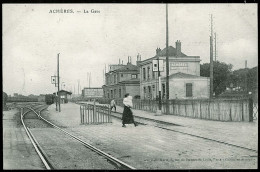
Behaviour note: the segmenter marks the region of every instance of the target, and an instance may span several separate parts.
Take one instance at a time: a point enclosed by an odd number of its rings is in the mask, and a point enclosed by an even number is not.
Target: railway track
[[[25,130],[33,145],[35,149],[42,161],[45,166],[45,168],[50,170],[53,169],[58,169],[50,159],[41,146],[35,138],[35,137],[30,130],[25,124],[24,119],[25,115],[32,112],[33,113],[41,120],[43,121],[54,128],[65,134],[71,138],[75,140],[86,148],[94,152],[105,159],[117,169],[135,169],[135,168],[118,159],[99,149],[76,136],[59,127],[47,120],[43,118],[40,114],[42,110],[46,109],[46,106],[40,106],[33,109],[33,108],[28,106],[23,108],[28,109],[25,111],[21,110],[21,120]]]
[[[258,150],[253,149],[237,145],[229,143],[222,141],[201,136],[192,134],[185,132],[180,131],[168,128],[166,127],[169,126],[180,126],[184,127],[184,126],[167,122],[154,119],[137,116],[134,116],[135,120],[136,119],[153,122],[152,126],[159,128],[170,131],[183,134],[202,139],[206,140],[223,144],[234,147],[246,150],[252,152],[258,153]],[[121,115],[115,115],[111,113],[112,116],[116,118],[121,119],[122,115],[121,113],[117,112],[112,112]],[[138,123],[143,125],[147,125],[147,123],[136,121]],[[158,126],[158,124],[162,124],[166,126]]]

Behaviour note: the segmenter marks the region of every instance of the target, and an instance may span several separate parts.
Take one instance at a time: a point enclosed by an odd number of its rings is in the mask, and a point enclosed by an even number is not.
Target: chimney
[[[176,43],[176,56],[181,56],[181,44],[180,40],[177,40]]]
[[[131,64],[131,56],[128,56],[128,63],[126,64]]]
[[[120,64],[120,57],[119,59],[119,66]]]
[[[161,49],[157,47],[156,51],[156,55],[158,55],[161,51]]]
[[[245,60],[245,68],[247,68],[247,60]]]
[[[138,67],[141,61],[141,54],[140,56],[138,52],[136,64]]]

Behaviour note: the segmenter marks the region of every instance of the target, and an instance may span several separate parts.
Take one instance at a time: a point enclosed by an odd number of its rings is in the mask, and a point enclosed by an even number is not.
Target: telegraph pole
[[[61,53],[58,53],[57,60],[57,68],[58,82],[58,102],[59,108],[59,112],[61,112],[60,103],[60,92],[59,94],[60,88],[60,83],[59,70],[59,54]]]
[[[168,103],[169,97],[169,64],[168,49],[168,4],[166,4],[166,114],[169,114],[169,107]]]
[[[90,88],[91,76],[91,71],[89,74],[89,88]]]
[[[247,64],[247,60],[245,60],[245,72],[246,70],[245,75],[245,88],[247,95],[248,93],[248,79],[247,75],[248,73]]]
[[[212,13],[211,16],[211,29],[210,44],[210,98],[213,98],[213,26],[212,22],[213,24]]]
[[[217,40],[216,36],[216,32],[214,33],[215,37],[215,63],[216,61],[217,52],[216,43],[216,38]]]
[[[161,105],[162,107],[161,102],[161,78],[160,74],[159,61],[159,56],[158,54],[157,62],[158,66],[157,64],[158,68],[158,85],[159,95],[158,99],[159,103],[159,109],[156,114],[159,115],[161,115]]]
[[[79,79],[78,81],[78,96],[79,94]]]

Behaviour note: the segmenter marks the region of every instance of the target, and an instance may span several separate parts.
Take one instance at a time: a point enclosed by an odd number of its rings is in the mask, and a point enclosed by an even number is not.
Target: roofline
[[[179,57],[173,56],[169,56],[169,59],[172,59],[176,61],[190,61],[191,59],[196,62],[196,61],[200,62],[201,60],[200,61],[200,56],[184,56],[186,57],[182,56],[183,57],[177,56]],[[141,66],[145,64],[147,64],[151,62],[152,60],[156,60],[158,57],[158,56],[153,56],[155,57],[152,57],[148,59],[142,61],[138,64]],[[160,60],[165,60],[166,58],[166,56],[159,56],[159,57]]]
[[[128,80],[126,81],[122,81],[112,85],[103,85],[102,88],[103,90],[103,87],[112,87],[117,86],[128,83],[131,84],[140,84],[140,80],[138,80],[132,81]]]
[[[102,87],[93,87],[87,88],[89,87],[85,87],[82,89],[102,89]]]
[[[119,84],[122,83],[140,83],[140,80],[126,80],[128,81],[124,81],[118,82]]]

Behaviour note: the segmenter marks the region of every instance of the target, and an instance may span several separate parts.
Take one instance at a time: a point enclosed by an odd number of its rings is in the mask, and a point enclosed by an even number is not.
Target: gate
[[[84,105],[80,105],[80,110],[81,124],[97,124],[106,123],[110,123],[112,122],[111,115],[111,111],[109,106],[101,105],[86,104]]]

